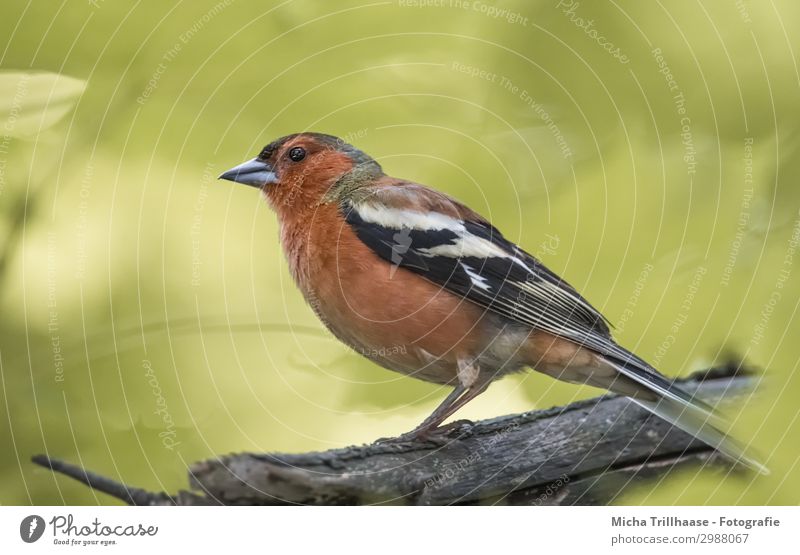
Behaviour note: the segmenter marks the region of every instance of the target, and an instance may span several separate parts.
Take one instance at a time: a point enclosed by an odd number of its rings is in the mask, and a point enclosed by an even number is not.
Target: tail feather
[[[661,418],[716,449],[734,461],[745,465],[762,474],[769,474],[769,470],[761,463],[748,453],[745,448],[717,427],[724,426],[724,421],[717,415],[713,413],[708,405],[666,380],[668,386],[659,384],[650,379],[642,379],[637,369],[633,369],[608,361],[622,374],[632,379],[659,396],[657,401],[639,398],[631,398],[634,402]]]
[[[708,414],[692,406],[682,404],[671,399],[662,397],[659,401],[642,400],[633,398],[634,402],[661,418],[702,441],[720,452],[737,463],[741,463],[758,472],[765,475],[769,474],[769,470],[760,462],[748,454],[743,446],[712,424]]]

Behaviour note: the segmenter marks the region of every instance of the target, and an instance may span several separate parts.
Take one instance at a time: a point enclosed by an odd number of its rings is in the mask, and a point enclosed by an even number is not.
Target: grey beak
[[[261,188],[268,184],[277,183],[277,177],[271,166],[267,163],[257,159],[253,159],[234,167],[220,175],[218,179],[223,179],[259,188]]]

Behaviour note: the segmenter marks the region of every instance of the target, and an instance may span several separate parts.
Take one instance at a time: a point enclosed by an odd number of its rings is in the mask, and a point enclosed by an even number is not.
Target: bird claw
[[[450,423],[437,428],[437,430],[446,430],[450,432],[455,430],[459,430],[463,428],[465,431],[472,428],[475,425],[473,421],[466,419],[460,419]]]
[[[402,434],[396,437],[379,438],[373,443],[386,445],[389,444],[412,443],[419,442],[432,443],[438,446],[442,446],[456,439],[458,439],[471,430],[474,424],[471,420],[461,419],[435,428],[429,429],[414,430]]]
[[[387,445],[407,443],[411,443],[421,441],[425,441],[426,436],[413,432],[408,432],[395,437],[385,437],[374,440],[374,444]]]

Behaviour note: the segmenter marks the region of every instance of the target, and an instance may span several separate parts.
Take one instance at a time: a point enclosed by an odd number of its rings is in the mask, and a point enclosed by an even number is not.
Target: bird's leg
[[[470,360],[460,359],[458,363],[458,384],[442,403],[418,426],[413,430],[401,435],[396,439],[402,441],[420,439],[437,440],[446,432],[451,429],[468,423],[468,421],[457,421],[444,426],[440,424],[471,400],[486,390],[491,380],[481,377],[477,364]]]
[[[456,412],[470,401],[485,391],[491,382],[487,380],[469,387],[466,392],[449,407],[448,413],[445,417],[441,419],[439,423],[443,421],[448,417]],[[471,422],[467,420],[459,420],[443,426],[438,426],[434,431],[442,431],[468,423],[471,424]]]
[[[473,359],[469,358],[458,358],[457,363],[458,367],[457,376],[459,383],[467,388],[465,393],[457,399],[448,407],[447,412],[439,421],[435,429],[431,429],[428,433],[437,432],[442,433],[448,430],[462,425],[466,423],[471,425],[471,422],[464,420],[453,422],[445,426],[439,426],[446,418],[453,414],[471,400],[481,393],[486,390],[491,380],[481,375],[480,369],[477,362]]]
[[[460,384],[436,410],[418,426],[413,430],[397,437],[402,441],[421,439],[437,442],[442,442],[446,440],[446,434],[451,430],[472,422],[465,420],[458,420],[445,425],[441,425],[443,421],[452,415],[458,410],[488,388],[489,382],[487,381],[467,387]],[[457,391],[460,395],[454,395]]]
[[[453,390],[442,402],[422,423],[412,430],[395,438],[387,438],[386,441],[397,440],[402,441],[416,439],[424,437],[427,433],[436,428],[444,420],[452,414],[451,406],[463,395],[467,392],[468,388],[459,382]]]

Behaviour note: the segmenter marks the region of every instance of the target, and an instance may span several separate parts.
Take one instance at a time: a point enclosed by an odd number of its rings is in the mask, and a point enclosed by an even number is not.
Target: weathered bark
[[[486,420],[454,429],[446,441],[439,444],[424,442],[382,443],[300,454],[233,454],[194,464],[190,470],[190,492],[183,491],[174,496],[131,488],[59,461],[37,456],[33,461],[70,476],[132,504],[368,504],[379,503],[406,504],[607,504],[645,481],[657,479],[674,470],[706,464],[722,472],[733,471],[729,462],[705,445],[621,397],[607,395],[561,407]],[[753,387],[755,380],[729,368],[710,371],[684,381],[685,387],[705,399],[732,399]]]

